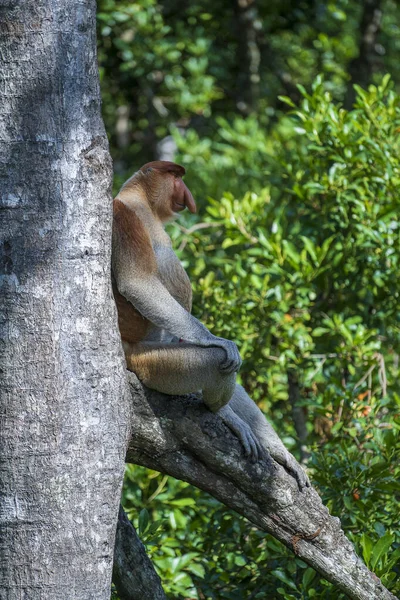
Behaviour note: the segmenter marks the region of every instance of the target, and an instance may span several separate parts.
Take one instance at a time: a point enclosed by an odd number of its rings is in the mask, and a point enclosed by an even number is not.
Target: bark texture
[[[101,117],[96,55],[95,0],[8,0],[0,3],[0,106],[1,292],[0,509],[0,600],[109,600],[115,530],[130,417],[130,405],[110,285],[111,163]]]
[[[395,598],[367,568],[355,553],[352,545],[345,537],[338,518],[330,516],[315,490],[309,488],[300,493],[294,479],[272,460],[253,464],[244,458],[240,444],[218,417],[207,410],[201,400],[195,397],[167,397],[156,392],[144,389],[133,374],[129,374],[135,418],[127,460],[162,472],[188,482],[208,492],[226,505],[246,517],[261,529],[271,534],[281,541],[328,580],[334,583],[353,600],[394,600]]]

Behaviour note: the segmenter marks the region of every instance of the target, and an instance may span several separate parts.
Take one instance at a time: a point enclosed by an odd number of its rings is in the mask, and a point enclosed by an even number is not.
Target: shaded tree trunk
[[[1,314],[0,487],[0,600],[109,600],[114,540],[130,413],[130,407],[110,285],[111,162],[101,116],[96,55],[94,0],[24,0],[9,0],[0,4],[0,174],[2,260],[1,286],[2,308]]]
[[[358,84],[365,88],[370,84],[378,55],[376,51],[377,39],[380,28],[382,15],[381,6],[381,0],[364,0],[363,5],[363,9],[360,26],[360,39],[358,56],[351,61],[348,70],[350,79],[344,103],[345,107],[350,110],[354,102],[355,98],[354,84]]]
[[[146,553],[145,549],[137,534],[135,529],[121,507],[120,507],[115,545],[114,563],[113,570],[113,583],[115,584],[120,600],[161,600],[165,600],[166,597],[162,589],[160,579],[155,572],[153,565]]]
[[[258,15],[257,5],[255,0],[235,0],[234,7],[236,24],[237,44],[236,61],[238,72],[235,89],[236,89],[236,105],[238,109],[242,114],[247,115],[256,110],[260,94],[260,51],[258,43],[258,35],[262,27],[261,21]]]

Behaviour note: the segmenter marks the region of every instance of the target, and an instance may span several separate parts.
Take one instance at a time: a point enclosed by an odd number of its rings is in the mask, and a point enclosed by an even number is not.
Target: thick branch
[[[148,600],[150,597],[153,600],[165,600],[165,595],[162,589],[160,579],[156,573],[153,565],[146,553],[145,549],[134,528],[128,519],[121,506],[118,517],[118,523],[115,544],[113,574],[113,582],[117,588],[118,594],[121,600]]]
[[[126,461],[155,469],[190,483],[208,492],[229,507],[246,517],[260,528],[276,537],[324,577],[335,584],[351,598],[357,600],[394,600],[395,598],[367,568],[357,556],[352,545],[345,537],[338,518],[330,516],[315,490],[309,488],[300,493],[294,479],[272,460],[251,464],[244,456],[239,443],[218,417],[206,409],[201,400],[195,397],[169,397],[144,389],[133,374],[129,374],[134,410],[133,433]]]

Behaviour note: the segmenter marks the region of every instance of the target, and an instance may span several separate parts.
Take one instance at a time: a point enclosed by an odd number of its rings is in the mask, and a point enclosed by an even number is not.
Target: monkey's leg
[[[223,349],[215,347],[202,347],[186,343],[176,343],[164,344],[149,342],[133,345],[124,342],[124,348],[128,369],[136,373],[140,380],[148,387],[169,395],[179,395],[201,391],[205,403],[212,412],[218,412],[225,423],[237,436],[243,445],[246,455],[255,461],[262,455],[263,450],[251,428],[245,421],[238,417],[228,404],[235,390],[236,373],[226,374],[222,373],[218,367],[225,359],[225,353]]]
[[[236,374],[225,374],[220,372],[218,367],[225,359],[225,353],[223,349],[215,347],[204,348],[188,343],[173,343],[145,342],[133,345],[123,342],[128,369],[136,373],[140,380],[148,387],[169,395],[180,395],[202,391],[204,401],[211,410],[215,412],[228,403],[234,391]]]
[[[311,485],[305,472],[284,446],[280,439],[262,412],[255,403],[248,395],[241,385],[236,385],[234,393],[228,405],[240,419],[248,424],[264,450],[266,451],[294,477],[296,478],[300,489]]]

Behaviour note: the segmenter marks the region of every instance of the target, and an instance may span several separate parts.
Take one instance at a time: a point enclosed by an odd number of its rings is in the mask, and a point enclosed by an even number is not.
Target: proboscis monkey
[[[112,249],[113,290],[118,310],[118,318],[128,369],[133,371],[146,386],[168,395],[178,395],[201,391],[204,402],[210,410],[217,413],[242,442],[246,455],[256,462],[266,451],[296,478],[301,489],[309,485],[307,476],[286,449],[258,407],[235,381],[241,361],[235,342],[214,336],[199,320],[191,315],[192,293],[190,281],[173,250],[170,239],[164,228],[165,223],[173,219],[186,208],[194,214],[196,207],[192,194],[182,180],[186,169],[172,162],[155,161],[145,165],[123,185],[114,202],[113,244]]]

